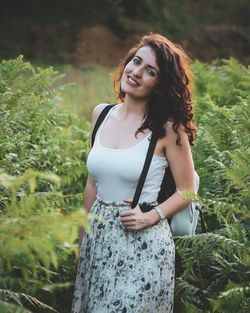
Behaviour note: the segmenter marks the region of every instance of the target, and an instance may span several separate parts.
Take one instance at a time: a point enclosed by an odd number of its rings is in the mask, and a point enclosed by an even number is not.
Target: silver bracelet
[[[160,218],[160,222],[166,219],[165,215],[164,215],[159,206],[155,206],[154,208],[157,212],[158,213]]]

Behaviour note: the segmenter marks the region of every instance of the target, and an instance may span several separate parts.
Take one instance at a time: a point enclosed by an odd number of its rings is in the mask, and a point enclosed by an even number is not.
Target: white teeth
[[[128,75],[128,80],[134,85],[138,85],[138,83],[129,76]]]

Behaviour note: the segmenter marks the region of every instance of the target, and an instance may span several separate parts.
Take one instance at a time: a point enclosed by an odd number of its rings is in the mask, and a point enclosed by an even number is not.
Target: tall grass
[[[60,105],[62,110],[66,112],[75,114],[80,120],[90,120],[91,112],[94,106],[102,102],[109,103],[116,103],[116,97],[113,91],[113,75],[114,69],[91,64],[75,67],[71,65],[61,64],[57,64],[54,68],[64,76],[57,80],[57,86],[65,85],[63,89],[60,91],[61,99]],[[34,63],[35,67],[39,66],[45,68],[48,66],[44,63]]]

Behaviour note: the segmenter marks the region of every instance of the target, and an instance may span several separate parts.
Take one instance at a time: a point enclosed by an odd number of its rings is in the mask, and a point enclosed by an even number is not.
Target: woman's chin
[[[139,93],[140,92],[136,92],[135,88],[131,86],[132,87],[128,86],[125,86],[125,83],[124,86],[121,86],[121,91],[125,94],[131,98],[137,99],[140,100],[147,98],[147,96]]]
[[[121,84],[121,90],[125,93],[134,93],[134,90],[136,88],[125,83],[123,84]]]

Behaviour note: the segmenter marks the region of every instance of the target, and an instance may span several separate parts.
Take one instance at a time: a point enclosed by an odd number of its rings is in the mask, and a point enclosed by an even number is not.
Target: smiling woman
[[[127,94],[131,97],[147,98],[151,93],[153,93],[158,81],[158,75],[159,69],[156,60],[155,53],[150,47],[146,46],[139,49],[134,57],[126,66],[123,73],[121,80],[121,88],[123,92]]]
[[[174,243],[167,219],[186,206],[189,202],[182,198],[180,191],[188,191],[195,192],[195,172],[190,147],[194,140],[196,129],[192,121],[192,100],[190,90],[190,77],[188,67],[189,59],[181,48],[161,35],[149,33],[142,38],[139,43],[130,50],[118,69],[115,84],[120,102],[112,107],[104,103],[97,105],[93,111],[92,122],[92,131],[96,123],[101,124],[96,133],[94,143],[87,159],[88,177],[84,192],[84,206],[87,211],[102,218],[90,222],[91,235],[83,232],[80,248],[80,256],[71,313],[172,313],[173,309],[175,254]],[[135,207],[131,207],[132,200],[145,159],[152,133],[156,135],[158,139],[151,164],[138,202]],[[156,203],[165,171],[169,165],[178,191],[162,203]],[[149,212],[142,212],[142,203],[150,204],[152,208]]]

